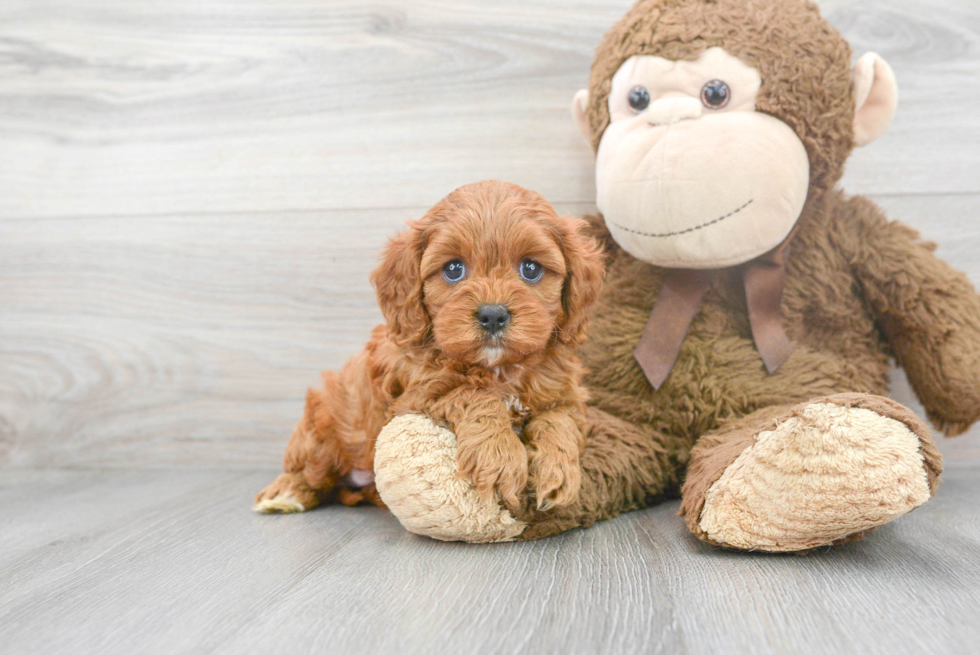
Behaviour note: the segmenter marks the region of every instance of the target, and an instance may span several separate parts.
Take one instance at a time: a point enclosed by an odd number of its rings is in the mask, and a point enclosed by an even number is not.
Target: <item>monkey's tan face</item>
[[[609,99],[610,124],[602,136],[597,155],[597,205],[617,243],[636,258],[661,266],[675,268],[717,268],[742,264],[778,246],[789,235],[805,204],[809,183],[809,162],[804,146],[792,129],[777,119],[756,111],[756,98],[762,81],[757,71],[718,47],[708,49],[695,61],[673,61],[653,56],[635,56],[626,61],[613,77]]]

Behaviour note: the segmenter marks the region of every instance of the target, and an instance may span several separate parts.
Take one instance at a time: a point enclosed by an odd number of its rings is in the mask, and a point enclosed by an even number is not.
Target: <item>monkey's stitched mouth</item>
[[[722,216],[702,224],[674,232],[660,233],[648,233],[628,228],[611,221],[610,222],[619,229],[628,232],[642,236],[654,238],[664,238],[692,232],[718,223],[740,212],[752,203],[755,199],[750,199],[740,207]]]

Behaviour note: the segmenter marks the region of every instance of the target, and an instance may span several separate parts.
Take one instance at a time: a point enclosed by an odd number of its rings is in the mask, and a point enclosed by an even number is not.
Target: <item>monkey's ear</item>
[[[866,53],[856,63],[852,72],[852,90],[855,103],[854,133],[856,146],[860,147],[868,144],[882,134],[888,127],[896,111],[898,94],[894,73],[885,60],[875,53]]]
[[[581,89],[575,95],[572,102],[571,111],[573,117],[580,131],[587,141],[591,144],[592,139],[587,114],[587,110],[589,102],[589,91],[586,89]]]

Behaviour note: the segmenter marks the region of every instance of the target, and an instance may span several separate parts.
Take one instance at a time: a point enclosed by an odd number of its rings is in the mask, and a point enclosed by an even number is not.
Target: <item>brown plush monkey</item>
[[[980,417],[980,300],[967,278],[940,261],[913,230],[888,220],[871,201],[834,190],[850,150],[873,140],[888,126],[896,104],[895,78],[882,58],[868,54],[851,67],[851,48],[810,3],[799,0],[642,0],[608,33],[596,52],[589,89],[576,96],[572,110],[597,152],[597,204],[603,215],[592,220],[611,253],[606,285],[594,314],[591,337],[583,350],[592,400],[580,498],[572,507],[511,517],[503,511],[470,508],[442,481],[426,478],[426,498],[414,492],[439,449],[452,448],[452,441],[420,417],[404,419],[383,434],[377,465],[381,494],[409,529],[441,538],[473,540],[532,539],[593,523],[680,493],[682,514],[694,536],[713,544],[746,550],[797,551],[850,540],[924,503],[938,487],[942,463],[926,425],[908,409],[885,398],[890,358],[902,365],[933,423],[950,436],[964,431]],[[421,444],[437,444],[418,459]]]

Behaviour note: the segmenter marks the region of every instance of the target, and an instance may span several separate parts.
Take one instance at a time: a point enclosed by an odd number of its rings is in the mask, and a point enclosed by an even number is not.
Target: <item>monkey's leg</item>
[[[337,373],[330,371],[323,374],[324,390],[309,389],[303,415],[292,434],[284,455],[284,473],[256,495],[253,510],[262,513],[290,513],[307,511],[316,507],[324,500],[333,495],[338,485],[352,468],[345,446],[342,421],[344,396]]]
[[[884,397],[854,393],[834,395],[793,406],[769,407],[726,423],[719,429],[701,437],[692,451],[683,491],[681,514],[696,537],[711,544],[737,549],[779,552],[800,551],[853,540],[928,501],[940,483],[941,457],[932,440],[928,427],[909,409]]]

